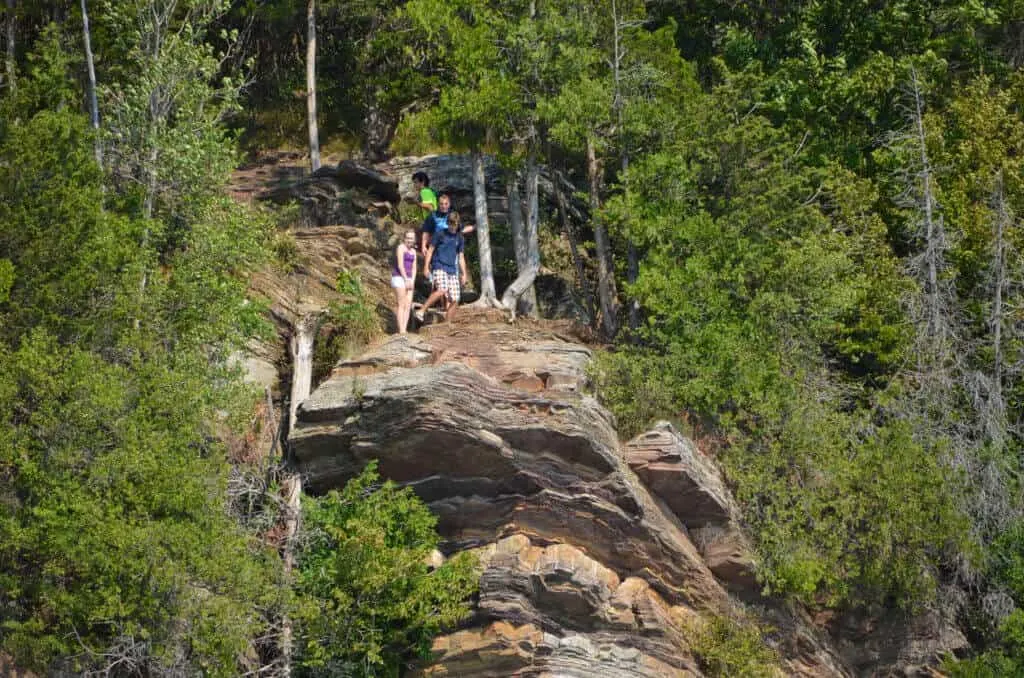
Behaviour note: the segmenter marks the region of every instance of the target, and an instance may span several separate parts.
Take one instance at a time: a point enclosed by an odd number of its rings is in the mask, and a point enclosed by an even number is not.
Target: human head
[[[429,186],[429,178],[426,172],[418,171],[413,174],[412,179],[414,184],[418,184],[418,188],[426,187]]]
[[[441,194],[438,198],[438,212],[442,214],[450,211],[451,207],[451,202],[449,194]]]
[[[416,240],[416,234],[414,230],[409,230],[404,233],[403,239],[403,243],[408,247],[415,244]]]
[[[449,232],[454,233],[459,230],[460,222],[460,216],[458,212],[453,211],[448,215],[447,226]]]

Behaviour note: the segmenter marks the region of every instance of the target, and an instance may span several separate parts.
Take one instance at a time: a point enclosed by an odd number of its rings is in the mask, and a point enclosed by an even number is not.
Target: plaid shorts
[[[445,291],[448,298],[454,303],[458,303],[460,299],[460,283],[458,274],[452,273],[448,273],[441,269],[434,269],[431,273],[431,278],[435,289],[439,289]]]

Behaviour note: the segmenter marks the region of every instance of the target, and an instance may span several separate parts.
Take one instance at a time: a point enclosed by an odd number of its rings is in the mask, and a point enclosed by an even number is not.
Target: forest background
[[[940,0],[759,2],[409,0],[405,2],[154,0],[5,1],[0,136],[0,502],[0,618],[3,648],[21,664],[41,670],[187,671],[231,675],[286,663],[308,673],[395,671],[441,627],[464,616],[472,563],[458,560],[432,574],[416,569],[436,543],[430,517],[414,499],[368,474],[353,489],[310,504],[310,534],[292,577],[263,536],[279,516],[273,476],[226,460],[223,432],[243,425],[254,401],[227,358],[264,326],[259,303],[245,298],[245,275],[271,257],[272,219],[229,201],[224,185],[244,150],[308,146],[314,166],[320,139],[365,158],[442,149],[496,155],[510,177],[522,177],[528,202],[540,168],[569,185],[588,213],[567,225],[554,214],[527,214],[528,247],[519,267],[560,256],[550,242],[566,227],[584,251],[576,289],[597,331],[612,345],[594,372],[599,391],[627,437],[657,418],[674,419],[722,461],[756,542],[764,591],[817,608],[877,610],[943,605],[959,618],[978,655],[949,669],[962,675],[1012,675],[1024,670],[1024,503],[1020,485],[1024,344],[1021,211],[1024,207],[1024,3]],[[386,630],[360,626],[360,611],[336,585],[365,570]],[[331,560],[346,538],[358,555]]]

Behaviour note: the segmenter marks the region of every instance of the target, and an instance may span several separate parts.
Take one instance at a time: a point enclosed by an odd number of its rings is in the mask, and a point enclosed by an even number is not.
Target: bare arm
[[[424,261],[424,266],[423,270],[424,276],[429,279],[430,276],[429,269],[433,254],[435,248],[431,247],[427,249],[426,254]]]
[[[461,270],[461,281],[463,285],[466,285],[468,280],[468,268],[466,263],[465,256],[464,252],[460,252],[459,257],[459,262]]]

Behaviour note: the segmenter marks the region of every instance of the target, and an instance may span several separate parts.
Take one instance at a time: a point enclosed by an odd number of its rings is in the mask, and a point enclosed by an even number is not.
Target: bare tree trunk
[[[476,229],[480,261],[480,303],[488,304],[497,298],[494,280],[492,256],[490,241],[487,197],[484,170],[483,153],[479,150],[475,150],[472,154],[472,162]]]
[[[1003,327],[1007,320],[1007,306],[1004,297],[1009,295],[1011,277],[1008,266],[1006,231],[1013,226],[1013,219],[1005,199],[1002,171],[997,174],[994,199],[995,217],[991,273],[992,302],[988,322],[992,333],[991,346],[991,375],[988,380],[986,397],[984,401],[983,424],[987,438],[996,446],[1003,447],[1009,428],[1005,396],[1003,392],[1007,346],[1003,336]]]
[[[294,547],[299,527],[299,520],[301,513],[302,480],[299,474],[287,476],[282,482],[281,492],[283,497],[284,528],[282,550],[283,572],[287,582],[291,581],[295,565]],[[286,615],[281,619],[280,654],[281,671],[279,675],[283,678],[289,678],[291,674],[292,659],[294,642],[293,637],[293,625],[290,617]]]
[[[297,417],[297,410],[300,404],[310,395],[312,388],[313,351],[318,319],[316,315],[308,315],[299,320],[295,325],[295,332],[292,338],[290,346],[293,360],[293,367],[290,397],[289,418],[289,436],[294,429]]]
[[[628,284],[632,285],[637,282],[639,275],[639,252],[633,240],[629,238],[627,244],[627,268],[626,275]],[[632,295],[628,300],[628,322],[630,330],[636,330],[640,324],[640,302]],[[625,191],[629,192],[628,173],[630,158],[628,151],[623,148],[622,163],[622,178]]]
[[[631,286],[637,282],[639,275],[639,261],[640,263],[639,251],[631,238],[628,242],[627,259],[627,281]],[[628,301],[629,309],[629,316],[628,320],[630,330],[636,330],[640,325],[640,306],[639,302],[636,298],[631,296]]]
[[[503,294],[501,302],[501,306],[512,313],[512,318],[516,318],[516,309],[518,302],[526,292],[532,288],[533,283],[538,271],[538,267],[530,266],[521,272],[514,282],[507,288]]]
[[[940,286],[940,271],[944,266],[944,258],[947,245],[941,215],[935,215],[935,200],[932,182],[933,173],[927,151],[927,140],[924,125],[924,105],[915,70],[911,70],[915,108],[914,117],[915,128],[920,155],[921,206],[923,214],[925,249],[923,262],[926,269],[924,281],[927,319],[927,333],[930,338],[941,343],[946,342],[944,316],[943,312],[945,305]]]
[[[1004,320],[1003,297],[1008,278],[1007,271],[1005,231],[1011,220],[1007,209],[1003,187],[1002,173],[1000,172],[997,178],[996,210],[997,208],[994,259],[993,301],[990,319],[993,335],[992,343],[993,359],[993,387],[1000,399],[1002,396],[1004,350],[1002,338],[1002,328]]]
[[[15,50],[16,28],[16,4],[15,0],[6,0],[6,55],[5,64],[7,84],[10,90],[14,90],[16,83],[16,54]]]
[[[512,170],[506,180],[507,190],[509,223],[512,234],[517,266],[517,270],[520,275],[529,268],[529,244],[523,217],[523,206],[519,188],[520,174],[519,170]],[[519,313],[529,314],[536,305],[535,298],[529,299],[529,289],[523,297],[519,297]]]
[[[613,338],[617,331],[617,315],[614,273],[610,244],[607,231],[599,216],[600,207],[601,171],[592,137],[588,137],[586,149],[588,176],[590,187],[590,206],[598,264],[598,292],[601,309],[602,330],[606,338]]]
[[[563,180],[559,174],[553,182],[556,199],[558,205],[561,225],[568,241],[578,282],[584,301],[585,306],[591,322],[595,322],[596,316],[595,300],[587,279],[584,265],[579,252],[577,237],[570,218],[567,199],[561,184]]]
[[[539,168],[535,156],[532,152],[527,161],[525,182],[526,196],[526,231],[528,268],[539,269],[540,262],[539,243]],[[532,284],[523,296],[529,309],[523,312],[535,317],[539,314],[535,287]]]
[[[316,0],[308,0],[307,9],[307,43],[306,64],[307,112],[311,171],[316,172],[320,167],[320,156],[317,121],[316,86]]]
[[[148,165],[145,169],[147,186],[143,206],[143,216],[145,223],[139,248],[144,252],[149,246],[150,228],[149,223],[153,218],[155,211],[156,195],[158,182],[157,177],[157,163],[159,159],[159,151],[155,144],[155,132],[151,126],[150,138],[152,144],[148,158]],[[148,283],[148,268],[144,267],[139,286],[139,306],[137,311],[141,311],[144,303],[145,294]],[[152,120],[156,119],[156,109],[155,96],[150,96],[150,112]],[[133,327],[139,329],[141,322],[141,318],[137,316],[134,320]]]
[[[95,134],[94,145],[95,156],[98,165],[102,170],[103,164],[102,142],[99,133],[99,118],[96,79],[93,54],[91,46],[91,39],[86,0],[80,0],[83,25],[83,34],[88,76],[88,90],[91,124]]]

